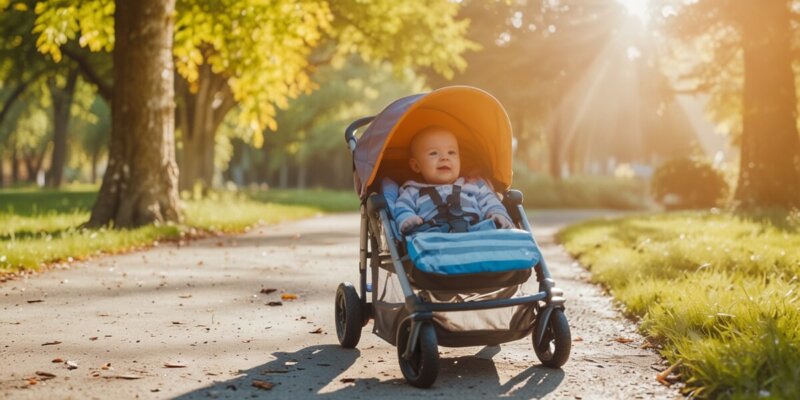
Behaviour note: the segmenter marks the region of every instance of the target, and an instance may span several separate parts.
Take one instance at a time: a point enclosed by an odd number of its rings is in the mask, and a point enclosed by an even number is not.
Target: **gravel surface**
[[[573,339],[571,358],[560,371],[539,366],[528,338],[497,347],[441,349],[440,377],[432,389],[420,390],[406,385],[398,367],[395,348],[370,333],[371,324],[365,328],[357,351],[339,348],[333,320],[333,297],[339,281],[357,281],[358,214],[338,214],[256,229],[244,235],[213,238],[182,244],[168,242],[146,251],[100,258],[0,284],[0,398],[200,398],[416,398],[423,396],[446,399],[484,398],[488,397],[580,399],[678,398],[677,391],[656,383],[655,374],[665,368],[659,356],[646,348],[633,323],[623,317],[598,287],[587,283],[588,273],[572,261],[553,240],[552,234],[566,223],[611,214],[602,212],[548,211],[531,214],[535,232],[558,286],[564,289]],[[297,299],[280,299],[291,294]]]

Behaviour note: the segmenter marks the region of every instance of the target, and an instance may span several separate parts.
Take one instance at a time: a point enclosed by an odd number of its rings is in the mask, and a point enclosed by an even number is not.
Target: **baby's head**
[[[421,174],[426,183],[433,184],[452,184],[458,179],[460,172],[460,162],[458,142],[454,134],[445,128],[434,126],[430,126],[418,132],[413,138],[410,145],[411,157],[409,161],[410,168],[415,172]]]

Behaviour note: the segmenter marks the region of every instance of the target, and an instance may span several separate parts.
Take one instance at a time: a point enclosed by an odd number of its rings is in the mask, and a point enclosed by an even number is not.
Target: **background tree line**
[[[470,84],[487,89],[506,105],[516,132],[518,170],[543,172],[557,178],[604,168],[607,160],[647,164],[692,151],[697,145],[689,120],[675,99],[678,94],[705,93],[711,96],[709,112],[717,123],[728,124],[731,140],[741,147],[736,198],[741,206],[796,206],[800,196],[800,148],[796,126],[795,43],[797,20],[795,1],[744,2],[717,0],[658,2],[648,27],[635,20],[619,1],[539,0],[517,1],[371,1],[192,1],[140,3],[131,9],[122,1],[0,1],[0,103],[0,175],[15,181],[40,177],[53,188],[63,184],[65,171],[89,171],[84,178],[95,182],[98,172],[106,171],[91,224],[126,226],[179,218],[176,190],[229,182],[244,184],[347,187],[350,183],[349,158],[340,145],[340,129],[351,119],[376,112],[393,98],[448,84]],[[161,42],[145,44],[139,37],[143,29],[163,31]],[[127,115],[138,92],[146,113]],[[153,144],[146,157],[136,153]],[[143,71],[156,74],[146,80]]]

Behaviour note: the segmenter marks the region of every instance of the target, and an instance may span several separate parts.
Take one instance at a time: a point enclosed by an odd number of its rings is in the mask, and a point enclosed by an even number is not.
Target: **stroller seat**
[[[382,191],[388,205],[392,237],[400,239],[397,247],[403,254],[403,261],[409,272],[410,281],[418,288],[423,289],[471,290],[493,288],[525,283],[531,275],[531,269],[538,264],[541,254],[530,233],[520,229],[486,230],[458,233],[422,232],[407,236],[400,233],[393,218],[399,187],[393,179],[385,178],[381,181]],[[392,271],[392,264],[387,262],[381,266]]]

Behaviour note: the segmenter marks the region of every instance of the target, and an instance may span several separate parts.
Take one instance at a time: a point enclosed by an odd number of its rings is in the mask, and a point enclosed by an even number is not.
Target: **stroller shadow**
[[[418,389],[410,386],[402,379],[355,378],[362,370],[348,371],[362,353],[358,350],[344,349],[337,345],[315,345],[291,353],[273,352],[274,360],[250,369],[240,371],[240,376],[203,387],[176,397],[183,400],[196,399],[231,399],[269,397],[292,398],[336,398],[349,399],[370,396],[416,399],[421,396],[435,396],[439,398],[495,398],[522,399],[541,398],[556,389],[564,379],[564,372],[536,365],[526,369],[502,384],[494,361],[481,355],[446,358],[441,358],[439,378],[431,389]],[[267,391],[253,386],[254,381],[264,381],[276,385]],[[328,392],[320,393],[327,385],[346,381],[346,385]],[[391,357],[386,362],[397,362]]]

